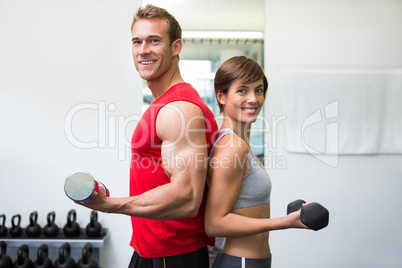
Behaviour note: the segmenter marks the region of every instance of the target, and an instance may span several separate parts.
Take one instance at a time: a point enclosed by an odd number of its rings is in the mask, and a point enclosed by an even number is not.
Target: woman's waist
[[[264,232],[266,233],[262,233],[244,237],[232,237],[226,238],[222,250],[222,252],[229,255],[240,257],[259,259],[266,258],[270,257],[271,255],[269,244],[269,232]]]

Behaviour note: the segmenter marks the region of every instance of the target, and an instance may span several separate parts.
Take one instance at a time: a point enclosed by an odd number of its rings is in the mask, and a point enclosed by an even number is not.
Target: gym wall
[[[135,70],[131,53],[131,27],[132,17],[141,1],[123,0],[116,1],[44,0],[1,0],[0,5],[0,89],[0,214],[6,214],[6,226],[11,226],[11,217],[16,214],[22,214],[21,226],[25,228],[29,223],[29,214],[33,211],[38,211],[38,224],[45,226],[47,212],[56,211],[56,225],[62,227],[66,223],[68,211],[74,208],[77,212],[77,221],[84,229],[89,220],[91,211],[76,205],[63,192],[64,179],[75,170],[86,170],[108,186],[113,196],[126,196],[130,193],[128,188],[129,166],[129,151],[126,147],[136,123],[135,115],[141,115],[142,95],[142,81]],[[132,249],[129,245],[131,234],[130,219],[125,216],[99,213],[98,219],[105,228],[109,228],[111,234],[105,243],[101,257],[101,267],[126,267],[132,255]],[[30,251],[31,259],[36,260],[36,252]]]
[[[316,201],[327,207],[330,212],[329,226],[319,231],[289,230],[271,233],[270,238],[273,257],[273,267],[350,267],[398,267],[402,261],[400,253],[402,240],[401,215],[397,211],[402,202],[400,191],[402,187],[402,158],[401,154],[341,155],[333,163],[334,155],[314,155],[307,153],[290,153],[285,150],[285,119],[278,123],[275,132],[266,134],[266,140],[270,143],[265,154],[278,164],[270,169],[273,186],[271,199],[272,217],[284,215],[288,203],[300,197],[307,201]],[[268,119],[287,116],[284,108],[285,96],[285,85],[282,74],[287,70],[323,70],[329,72],[335,70],[352,70],[356,72],[366,72],[372,70],[401,71],[402,67],[402,38],[396,26],[402,24],[402,5],[400,1],[382,1],[378,0],[360,1],[321,1],[317,0],[301,1],[288,0],[282,1],[273,1],[267,0],[265,8],[266,12],[265,47],[265,68],[268,76],[269,86],[265,111]],[[326,123],[338,123],[339,130],[345,126],[336,118],[326,121],[323,113],[323,122],[315,124],[315,128],[322,128],[325,136]],[[312,112],[321,109],[324,113],[324,108],[313,102],[309,105]],[[393,116],[399,119],[402,115],[400,111],[393,111]],[[286,163],[286,168],[281,169],[281,161]],[[360,99],[348,99],[353,103]],[[343,111],[340,103],[339,114]],[[364,87],[355,89],[364,91]]]

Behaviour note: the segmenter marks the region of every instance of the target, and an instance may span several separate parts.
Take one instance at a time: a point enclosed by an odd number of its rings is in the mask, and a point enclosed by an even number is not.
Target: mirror
[[[185,81],[193,85],[205,102],[214,113],[220,126],[220,114],[215,98],[213,81],[215,72],[223,61],[233,56],[243,55],[254,58],[263,68],[264,54],[264,0],[232,0],[228,1],[222,0],[143,0],[141,5],[152,4],[164,8],[178,20],[183,30],[183,48],[180,54],[180,70]],[[264,156],[264,123],[262,119],[254,123],[250,142],[253,152],[262,160]],[[151,104],[152,96],[144,84],[144,95],[143,112]],[[265,113],[263,109],[260,114],[261,119]]]

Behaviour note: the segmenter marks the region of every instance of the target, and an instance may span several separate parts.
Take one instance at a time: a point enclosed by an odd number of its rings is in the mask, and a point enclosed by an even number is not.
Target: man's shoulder
[[[158,116],[159,118],[159,115],[164,115],[169,116],[167,117],[174,116],[172,117],[178,116],[181,118],[189,118],[194,116],[203,115],[203,112],[200,106],[194,103],[184,100],[176,100],[171,102],[170,102],[165,105],[161,109]]]

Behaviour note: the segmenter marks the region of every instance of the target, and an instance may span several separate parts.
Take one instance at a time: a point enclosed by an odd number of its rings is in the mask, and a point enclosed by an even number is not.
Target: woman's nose
[[[257,97],[255,93],[252,93],[248,94],[247,102],[248,101],[250,103],[256,103],[257,99]]]

